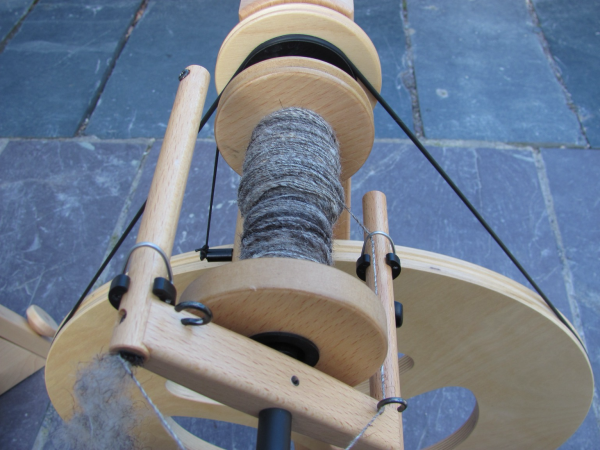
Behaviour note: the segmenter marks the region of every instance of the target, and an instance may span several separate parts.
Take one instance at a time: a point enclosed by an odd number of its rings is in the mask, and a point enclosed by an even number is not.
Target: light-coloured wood
[[[321,6],[297,3],[273,6],[256,12],[238,24],[227,36],[219,51],[215,72],[215,82],[218,92],[222,91],[246,58],[257,46],[275,37],[291,34],[299,34],[315,36],[331,43],[339,48],[357,67],[377,90],[381,90],[381,67],[377,52],[372,42],[363,30],[350,19],[331,9]]]
[[[398,349],[406,355],[400,361],[403,397],[409,399],[417,395],[445,386],[460,386],[472,391],[477,401],[473,414],[458,431],[433,447],[437,450],[459,449],[528,449],[557,448],[578,428],[587,414],[593,395],[593,377],[587,356],[569,330],[557,319],[539,296],[516,282],[479,266],[438,254],[397,246],[397,253],[402,261],[402,275],[394,281],[395,299],[403,303],[406,315],[404,324],[398,331]],[[92,292],[76,315],[56,337],[47,362],[46,373],[47,390],[54,405],[62,417],[70,417],[73,407],[71,392],[78,368],[95,355],[106,351],[114,321],[114,310],[106,300],[108,284]],[[237,423],[245,416],[222,405],[173,396],[164,406],[166,414],[230,420]],[[204,270],[223,264],[199,262],[196,252],[172,257],[176,285],[180,293]],[[334,257],[337,268],[353,275],[362,242],[338,241],[334,245]],[[154,398],[153,385],[164,390],[164,379],[138,368],[138,377]],[[165,432],[157,424],[145,426],[142,436],[148,448],[176,448],[156,444],[152,435]],[[161,408],[168,394],[161,394],[157,406]]]
[[[58,329],[58,325],[49,314],[37,305],[30,305],[26,311],[26,315],[28,323],[33,330],[40,335],[47,337],[53,337]]]
[[[262,409],[277,407],[287,409],[293,416],[292,428],[295,432],[342,447],[348,444],[361,430],[373,415],[376,409],[376,400],[313,368],[215,324],[199,327],[183,327],[180,322],[182,315],[163,303],[157,301],[153,303],[144,343],[151,349],[152,356],[145,365],[147,369],[236,409],[256,417]],[[356,447],[366,449],[398,449],[393,433],[396,417],[382,415]],[[202,352],[190,352],[190,348],[202,346]],[[294,375],[299,379],[299,385],[294,385],[291,380]]]
[[[398,357],[398,352],[396,336],[394,299],[393,280],[390,267],[386,264],[386,253],[394,251],[388,240],[383,235],[375,235],[371,237],[373,244],[367,240],[366,253],[371,256],[371,266],[367,269],[366,278],[367,285],[376,292],[386,314],[388,347],[385,359],[380,368],[370,379],[370,395],[379,400],[392,397],[401,397]],[[364,224],[369,231],[380,231],[389,234],[386,196],[381,192],[377,191],[369,191],[363,197],[363,210]],[[404,448],[403,429],[401,415],[397,415],[397,435],[403,449]],[[390,405],[387,412],[396,412],[398,405]],[[374,246],[375,252],[371,251]]]
[[[0,395],[34,373],[45,365],[45,359],[35,354],[4,339],[0,339]]]
[[[341,239],[345,240],[350,239],[351,225],[351,217],[349,211],[351,207],[351,178],[347,178],[342,184],[344,189],[345,199],[345,204],[348,209],[345,209],[340,216],[334,226],[333,233],[334,239]]]
[[[169,121],[137,238],[137,242],[150,242],[160,247],[166,255],[170,257],[191,162],[210,78],[209,73],[201,66],[188,66],[189,74],[180,82]],[[111,342],[111,350],[116,352],[124,350],[148,358],[148,351],[142,344],[151,299],[156,297],[151,293],[154,277],[167,277],[167,269],[159,253],[152,249],[143,247],[138,249],[131,255],[129,275],[131,279],[129,290],[122,299],[119,311],[119,321],[115,328]]]
[[[214,315],[213,322],[247,337],[264,332],[281,331],[300,335],[308,339],[318,347],[320,355],[316,368],[350,385],[356,385],[374,373],[384,360],[387,348],[387,332],[385,313],[376,296],[359,280],[331,267],[309,261],[281,258],[260,258],[239,261],[204,272],[181,294],[181,301],[197,301],[209,307]]]
[[[238,212],[236,222],[236,226],[234,240],[232,258],[232,262],[239,261],[240,257],[241,247],[241,240],[243,233],[243,226],[244,220],[241,215],[241,213],[238,208]]]
[[[352,20],[354,20],[354,0],[241,0],[239,11],[239,20],[242,21],[250,15],[263,9],[277,5],[287,3],[308,3],[326,7],[338,12]]]
[[[342,168],[341,180],[349,178],[363,165],[370,153],[374,139],[373,112],[367,97],[358,83],[342,70],[319,60],[299,57],[282,57],[261,62],[252,66],[237,76],[229,85],[222,95],[215,120],[215,138],[222,156],[232,169],[241,174],[245,155],[253,130],[264,117],[273,112],[288,107],[303,107],[319,114],[333,127],[340,145],[340,156]]]
[[[0,338],[4,339],[42,358],[46,358],[49,350],[51,342],[48,338],[41,336],[30,327],[26,319],[4,306],[0,305]]]

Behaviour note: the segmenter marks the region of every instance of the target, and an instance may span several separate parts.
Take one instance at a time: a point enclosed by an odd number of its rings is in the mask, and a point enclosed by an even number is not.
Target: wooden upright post
[[[193,153],[210,78],[208,71],[201,66],[189,66],[187,75],[181,79],[167,128],[138,235],[137,242],[150,242],[160,247],[170,259]],[[166,277],[167,271],[165,263],[157,251],[142,246],[131,255],[129,275],[131,279],[129,290],[122,298],[119,310],[119,321],[115,327],[110,346],[112,352],[128,351],[146,360],[150,355],[143,341],[149,314],[151,299],[157,298],[151,293],[154,277]]]
[[[393,397],[401,397],[395,317],[393,283],[391,269],[386,263],[386,254],[393,251],[391,244],[385,236],[373,234],[372,238],[375,248],[375,252],[373,256],[371,242],[367,241],[364,252],[371,254],[372,265],[367,271],[366,279],[367,285],[376,292],[384,307],[387,319],[388,339],[388,349],[386,357],[380,370],[370,378],[370,395],[378,400]],[[386,197],[381,191],[370,191],[363,196],[363,215],[365,226],[371,232],[380,231],[389,234]],[[400,448],[404,449],[403,442],[403,435],[402,416],[398,413],[398,434],[400,441]],[[385,407],[390,408],[399,406],[393,404]]]

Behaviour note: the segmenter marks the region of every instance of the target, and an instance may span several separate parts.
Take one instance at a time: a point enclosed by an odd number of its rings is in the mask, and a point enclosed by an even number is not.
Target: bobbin
[[[348,179],[363,165],[370,153],[374,139],[374,126],[372,109],[366,94],[355,80],[342,70],[328,63],[311,58],[299,57],[281,57],[257,63],[237,75],[228,85],[221,97],[215,120],[215,138],[220,151],[225,160],[237,173],[241,174],[246,149],[253,131],[262,118],[275,111],[289,107],[299,107],[311,110],[322,116],[334,130],[340,145],[340,156],[342,167],[341,180]]]
[[[364,87],[341,69],[327,62],[319,60],[318,54],[310,57],[278,57],[257,63],[235,75],[240,67],[250,62],[251,55],[271,41],[297,35],[331,44],[351,60],[377,90],[381,88],[381,69],[376,49],[364,31],[346,16],[335,10],[354,11],[347,3],[343,8],[335,8],[335,2],[326,1],[327,6],[299,3],[272,6],[254,2],[241,5],[240,11],[252,6],[254,13],[246,16],[227,36],[219,52],[215,73],[215,82],[221,97],[215,121],[215,138],[224,160],[240,175],[245,152],[253,129],[263,117],[277,110],[292,106],[306,108],[319,114],[333,127],[339,141],[342,166],[342,180],[348,179],[363,165],[370,153],[374,138],[372,107],[377,103]]]

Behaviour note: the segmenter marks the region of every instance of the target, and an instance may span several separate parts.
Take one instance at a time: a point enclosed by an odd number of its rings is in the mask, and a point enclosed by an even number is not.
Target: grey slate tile
[[[381,63],[382,73],[382,89],[381,94],[407,125],[412,128],[412,111],[410,94],[403,81],[409,71],[406,61],[406,45],[402,21],[401,2],[375,2],[364,0],[358,0],[354,2],[355,8],[355,21],[368,35],[377,49]],[[376,138],[395,138],[405,136],[401,130],[380,105],[377,105],[374,111]]]
[[[23,23],[19,31],[0,55],[0,96],[3,106],[0,110],[0,136],[49,137],[73,136],[82,120],[103,77],[113,58],[119,42],[123,37],[139,5],[139,0],[128,0],[120,3],[101,1],[92,6],[75,1],[59,2],[41,0]]]
[[[526,281],[451,190],[412,144],[377,143],[367,163],[353,178],[352,207],[355,214],[362,218],[362,196],[370,190],[376,189],[384,192],[387,196],[390,233],[396,244],[441,253],[487,267],[527,285]],[[430,151],[521,262],[557,307],[571,320],[571,314],[561,273],[561,265],[531,150],[508,149],[429,147]],[[444,389],[411,399],[409,410],[404,414],[407,448],[420,448],[438,441],[454,432],[469,415],[473,407],[472,396],[468,393]],[[588,419],[578,436],[596,436],[596,432]],[[362,239],[362,231],[353,223],[351,236],[355,239]],[[448,400],[459,419],[440,410],[442,404],[449,408]]]
[[[26,13],[33,2],[33,0],[7,0],[0,3],[0,41],[4,39],[10,32],[17,23]]]
[[[593,0],[582,0],[577,2],[576,6],[571,2],[564,0],[534,0],[533,2],[543,31],[553,56],[560,69],[562,77],[575,104],[579,109],[588,139],[593,147],[600,147],[600,86],[597,81],[600,77],[600,53],[598,49],[600,44],[600,4]]]
[[[154,137],[163,138],[178,85],[178,75],[188,65],[195,64],[203,66],[213,75],[218,51],[222,42],[229,32],[238,22],[238,4],[214,0],[200,2],[187,0],[175,2],[150,1],[145,13],[132,34],[118,61],[85,133],[105,138]],[[216,90],[212,79],[206,102],[205,111],[216,98]],[[200,137],[213,136],[213,119],[202,132]]]
[[[525,284],[526,280],[428,162],[412,144],[377,143],[365,165],[352,179],[354,212],[362,216],[362,196],[370,190],[378,189],[387,195],[391,235],[396,244],[437,252],[484,266]],[[560,309],[569,314],[565,289],[562,282],[560,264],[543,197],[540,189],[532,153],[528,150],[504,150],[480,148],[434,147],[430,146],[429,150],[509,248]],[[353,223],[352,238],[362,239],[360,229]]]
[[[46,392],[43,368],[0,396],[0,448],[15,450],[28,450],[32,447],[50,401]]]
[[[199,141],[193,158],[173,250],[173,255],[191,251],[204,245],[213,169],[215,146],[214,142]],[[233,243],[237,214],[237,188],[240,177],[220,158],[218,168],[218,173],[210,238],[210,247]],[[176,419],[179,424],[192,433],[213,444],[229,450],[256,448],[256,429],[222,422],[182,417]],[[146,159],[140,181],[132,200],[127,222],[133,217],[147,196],[152,180],[162,141],[156,141]],[[139,226],[138,224],[117,254],[103,277],[104,281],[109,281],[122,269],[127,252],[135,243]]]
[[[572,276],[573,296],[579,307],[590,359],[596,380],[600,379],[600,266],[598,257],[600,253],[600,204],[599,200],[600,182],[598,175],[600,168],[600,153],[592,150],[573,150],[549,149],[542,152],[548,176],[558,223],[564,246],[566,260]],[[598,427],[596,418],[596,432]],[[595,441],[600,442],[600,437]]]
[[[538,39],[534,32],[525,2],[509,2],[498,0],[482,2],[408,0],[409,26],[416,31],[411,37],[415,56],[415,69],[421,110],[426,136],[430,138],[549,143],[584,143],[575,115],[569,110],[559,84],[551,71]]]
[[[215,142],[198,141],[196,147],[186,188],[172,254],[175,255],[192,251],[203,246],[206,238],[206,229],[214,163]],[[237,216],[237,187],[239,183],[239,176],[227,165],[223,159],[219,158],[217,179],[209,243],[211,247],[233,243]],[[146,159],[140,181],[133,197],[125,226],[129,223],[147,197],[162,143],[162,141],[156,141]],[[125,258],[129,250],[135,243],[139,227],[139,223],[124,243],[104,277],[106,282],[123,268]]]
[[[404,428],[404,448],[409,449],[419,449],[426,448],[440,441],[450,435],[466,422],[475,406],[475,397],[469,390],[457,387],[449,387],[425,393],[410,400],[409,407],[402,415]]]
[[[48,141],[11,141],[0,157],[0,287],[2,304],[22,315],[30,304],[38,304],[58,321],[69,311],[99,266],[139,165],[145,146],[140,144],[124,144]]]

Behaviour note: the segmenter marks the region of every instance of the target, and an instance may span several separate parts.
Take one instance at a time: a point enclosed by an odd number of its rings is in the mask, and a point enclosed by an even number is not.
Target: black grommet
[[[176,299],[177,293],[175,286],[168,280],[162,277],[155,277],[153,285],[152,293],[165,303],[173,305]]]
[[[397,407],[398,412],[403,412],[408,407],[407,403],[403,398],[399,397],[389,397],[378,402],[377,407],[378,410],[382,407],[388,404],[399,404],[398,409]]]
[[[316,366],[320,357],[319,349],[312,341],[302,336],[293,333],[278,331],[273,332],[265,332],[250,336],[250,338],[264,345],[282,353],[312,367]]]
[[[367,268],[371,265],[371,258],[369,254],[361,254],[361,256],[357,259],[356,264],[356,274],[362,281],[366,281],[366,272]]]
[[[395,279],[400,275],[401,271],[401,266],[399,257],[395,254],[393,253],[389,253],[387,254],[386,255],[386,263],[391,267],[392,271],[392,278]]]
[[[184,69],[180,74],[178,78],[180,82],[189,75],[190,72],[189,69]]]
[[[395,313],[395,318],[396,328],[400,328],[402,326],[403,322],[403,305],[399,302],[395,301],[394,303]]]
[[[175,306],[175,311],[179,312],[185,309],[192,309],[198,311],[202,313],[203,317],[195,318],[188,318],[188,317],[181,319],[181,323],[184,325],[198,326],[205,325],[211,322],[213,317],[212,311],[206,306],[198,302],[189,301],[180,303]]]
[[[114,308],[118,310],[120,306],[120,304],[122,297],[128,290],[130,283],[130,277],[124,274],[119,274],[112,280],[108,295],[109,301]]]

